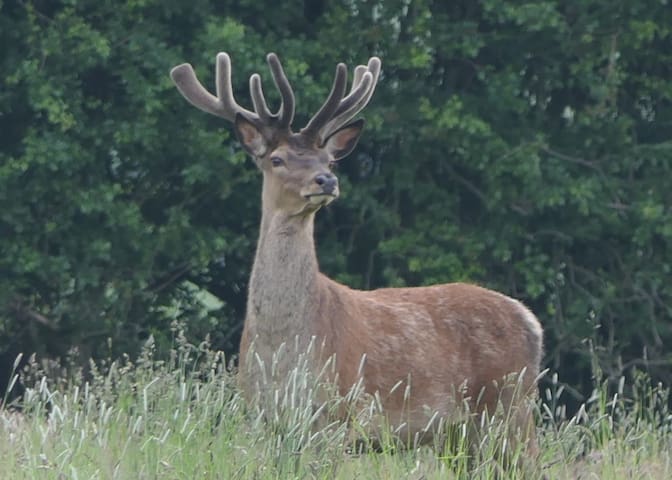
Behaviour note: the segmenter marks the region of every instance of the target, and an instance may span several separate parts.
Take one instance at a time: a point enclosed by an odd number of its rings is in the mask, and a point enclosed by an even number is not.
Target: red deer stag
[[[263,176],[261,225],[249,286],[247,309],[240,350],[242,364],[253,342],[257,357],[240,367],[244,388],[253,390],[265,373],[247,363],[271,363],[272,354],[284,344],[298,344],[303,348],[316,338],[326,356],[332,356],[338,390],[344,395],[356,383],[368,394],[378,395],[388,421],[411,439],[427,428],[428,414],[450,419],[461,402],[476,412],[492,412],[499,405],[519,408],[513,423],[533,445],[534,425],[528,401],[534,396],[542,351],[542,329],[536,317],[519,301],[478,286],[460,283],[411,288],[388,288],[369,291],[355,290],[331,280],[319,271],[313,235],[315,213],[339,196],[338,179],[330,167],[353,150],[363,127],[363,120],[351,121],[367,104],[373,94],[382,63],[375,56],[355,69],[350,91],[346,95],[347,68],[339,63],[330,94],[320,109],[298,133],[291,130],[296,98],[276,54],[270,53],[267,58],[274,81],[281,95],[281,107],[273,114],[265,101],[259,74],[250,76],[250,93],[254,109],[249,111],[236,103],[232,94],[230,58],[225,52],[216,55],[216,97],[203,88],[189,64],[178,65],[170,73],[181,94],[197,108],[230,121],[242,146],[253,158]],[[274,367],[280,376],[293,368],[291,359]],[[516,389],[503,386],[512,375],[518,379]]]

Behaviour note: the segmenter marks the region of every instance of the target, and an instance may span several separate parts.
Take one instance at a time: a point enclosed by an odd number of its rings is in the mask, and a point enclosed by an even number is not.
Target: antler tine
[[[358,65],[355,69],[354,71],[353,80],[351,88],[351,92],[355,90],[355,89],[359,84],[360,83],[365,72],[368,71],[367,66],[363,65]]]
[[[170,75],[181,94],[193,105],[206,112],[233,122],[237,113],[241,113],[251,120],[258,120],[259,116],[255,113],[240,107],[234,100],[231,84],[231,72],[230,59],[226,53],[218,53],[216,61],[216,87],[217,97],[214,96],[205,89],[197,78],[192,66],[187,63],[176,66],[171,70]]]
[[[353,80],[350,91],[347,96],[342,99],[333,115],[336,116],[343,112],[344,110],[348,109],[358,100],[362,93],[363,89],[368,88],[368,82],[365,87],[361,85],[364,75],[368,70],[366,66],[362,65],[358,65],[354,71]]]
[[[271,70],[274,82],[281,95],[281,105],[276,115],[279,116],[279,126],[283,128],[288,127],[293,120],[295,109],[295,99],[293,91],[279,60],[275,53],[269,53],[267,56],[267,61]]]
[[[264,97],[263,90],[261,84],[261,78],[259,74],[255,73],[250,78],[250,92],[254,107],[257,114],[262,122],[268,123],[272,116]]]
[[[309,136],[317,135],[322,128],[330,119],[338,107],[342,99],[345,92],[347,77],[347,67],[342,63],[338,63],[334,80],[330,94],[320,109],[310,120],[306,126],[301,131],[302,134]]]
[[[333,118],[328,123],[335,122],[336,118],[340,116],[344,112],[349,109],[357,102],[361,99],[366,90],[369,86],[372,78],[371,74],[364,76],[368,71],[367,67],[363,65],[358,65],[354,71],[353,80],[350,92],[345,98],[343,98],[333,115]],[[365,82],[361,82],[364,78]]]
[[[334,113],[334,117],[338,116],[344,111],[350,108],[357,101],[358,101],[364,89],[362,88],[368,88],[368,84],[364,87],[361,84],[365,74],[368,70],[367,66],[363,65],[358,65],[354,70],[353,80],[349,94],[341,101],[338,108]]]
[[[188,63],[184,63],[173,68],[170,73],[171,78],[184,98],[196,107],[208,113],[229,119],[218,98],[209,93],[202,85],[197,78],[192,66]]]
[[[216,57],[216,91],[218,100],[227,116],[221,115],[229,121],[234,122],[237,113],[241,113],[249,119],[254,120],[258,119],[259,115],[244,108],[237,104],[233,95],[231,76],[231,63],[229,55],[224,52],[219,52]]]
[[[332,119],[326,124],[324,129],[326,129],[329,124],[340,122],[343,118],[347,116],[343,121],[344,122],[348,120],[364,107],[359,107],[360,103],[364,102],[366,97],[370,91],[373,80],[373,75],[367,71],[362,77],[361,81],[352,89],[351,93],[342,100],[334,113]]]
[[[323,139],[346,123],[364,108],[370,100],[375,90],[381,67],[381,60],[377,57],[372,57],[369,61],[367,67],[362,66],[358,66],[355,70],[351,92],[346,98],[341,101],[339,106],[333,115],[333,118],[327,122],[321,130],[320,135]]]

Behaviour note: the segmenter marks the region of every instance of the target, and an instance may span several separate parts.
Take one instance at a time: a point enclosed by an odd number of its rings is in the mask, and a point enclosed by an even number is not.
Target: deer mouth
[[[335,199],[339,195],[335,192],[330,193],[322,192],[318,192],[316,193],[312,193],[304,195],[304,198],[309,201],[309,203],[317,205],[325,205],[329,203]]]
[[[317,193],[313,193],[304,195],[304,198],[323,197],[334,197],[334,199],[337,195],[336,193],[332,193],[321,192]]]

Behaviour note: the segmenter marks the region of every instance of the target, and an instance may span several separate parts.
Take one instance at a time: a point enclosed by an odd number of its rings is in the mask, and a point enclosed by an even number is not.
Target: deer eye
[[[270,160],[273,167],[278,167],[283,166],[285,162],[284,161],[281,157],[276,156],[272,156]]]

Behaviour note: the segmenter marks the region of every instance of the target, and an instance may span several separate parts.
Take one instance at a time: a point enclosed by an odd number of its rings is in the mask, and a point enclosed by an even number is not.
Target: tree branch
[[[10,308],[16,312],[19,316],[35,322],[47,327],[52,330],[58,330],[57,324],[42,314],[34,310],[23,302],[22,300],[17,298],[10,304]]]

